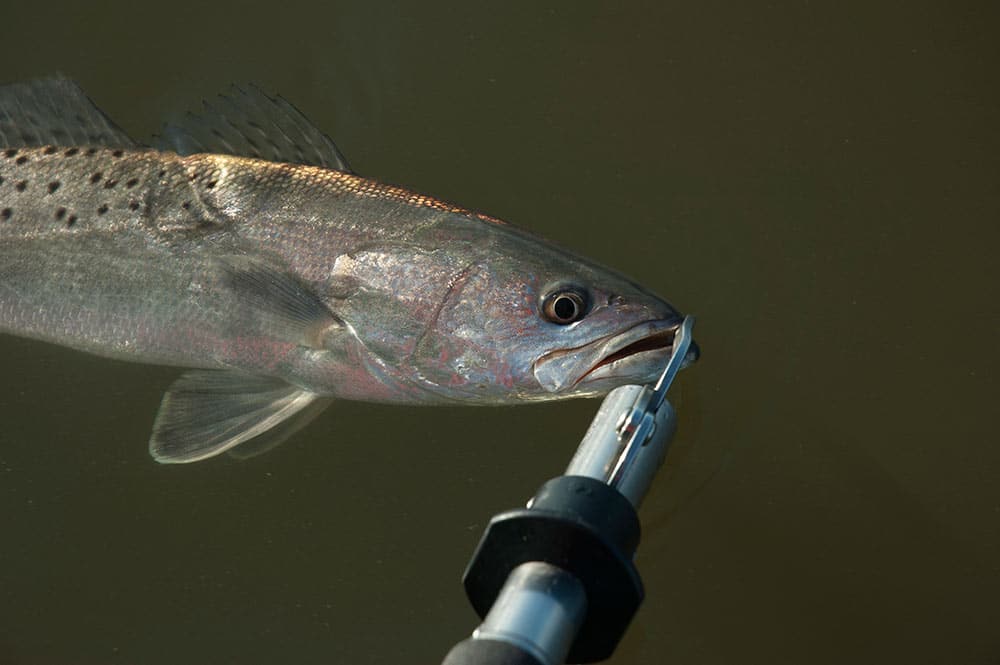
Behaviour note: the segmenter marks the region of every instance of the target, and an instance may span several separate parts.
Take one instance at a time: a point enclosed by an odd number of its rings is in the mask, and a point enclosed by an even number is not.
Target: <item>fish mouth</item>
[[[547,392],[567,392],[586,394],[603,392],[616,386],[631,383],[642,384],[654,380],[669,358],[680,323],[677,318],[644,322],[622,332],[606,336],[579,347],[553,351],[538,358],[534,364],[534,376]],[[684,361],[684,367],[698,359],[698,347],[692,343]]]

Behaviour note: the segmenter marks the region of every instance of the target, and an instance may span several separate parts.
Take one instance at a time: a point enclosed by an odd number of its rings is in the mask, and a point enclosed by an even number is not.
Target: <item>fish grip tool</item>
[[[693,317],[686,317],[678,327],[668,364],[653,386],[622,386],[608,393],[564,474],[545,483],[525,507],[493,516],[464,574],[463,581],[468,598],[483,621],[471,637],[457,644],[444,659],[444,665],[558,665],[565,662],[590,663],[610,657],[643,599],[643,585],[632,559],[639,543],[640,527],[637,510],[665,456],[676,427],[676,414],[665,395],[690,350]]]

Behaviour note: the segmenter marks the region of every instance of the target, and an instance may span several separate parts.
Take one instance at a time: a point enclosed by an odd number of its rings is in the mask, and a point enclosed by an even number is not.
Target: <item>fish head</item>
[[[407,360],[417,374],[439,394],[465,401],[494,404],[601,395],[620,385],[653,382],[666,365],[683,316],[668,302],[624,276],[513,227],[497,226],[485,237],[454,254],[448,279],[443,279],[433,319],[427,323]],[[688,365],[699,357],[694,344],[685,359]]]

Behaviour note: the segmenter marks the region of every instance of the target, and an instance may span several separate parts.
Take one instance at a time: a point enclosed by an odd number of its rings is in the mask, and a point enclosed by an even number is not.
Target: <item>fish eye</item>
[[[582,319],[586,312],[586,299],[580,291],[572,289],[560,289],[547,296],[543,302],[542,313],[548,321],[561,325],[567,325]]]

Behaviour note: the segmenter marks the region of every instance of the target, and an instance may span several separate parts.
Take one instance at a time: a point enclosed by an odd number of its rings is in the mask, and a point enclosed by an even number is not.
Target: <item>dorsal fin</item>
[[[204,101],[201,114],[190,113],[178,121],[165,124],[159,146],[186,155],[197,153],[217,153],[265,159],[271,161],[320,166],[350,172],[349,165],[331,139],[318,129],[292,105],[281,97],[271,97],[255,86],[241,87],[233,86],[228,95],[220,95],[213,101]]]
[[[124,148],[137,147],[137,143],[118,127],[89,99],[75,82],[65,78],[58,77],[0,86],[0,144],[4,147],[34,147],[47,145],[74,146],[86,145]]]

